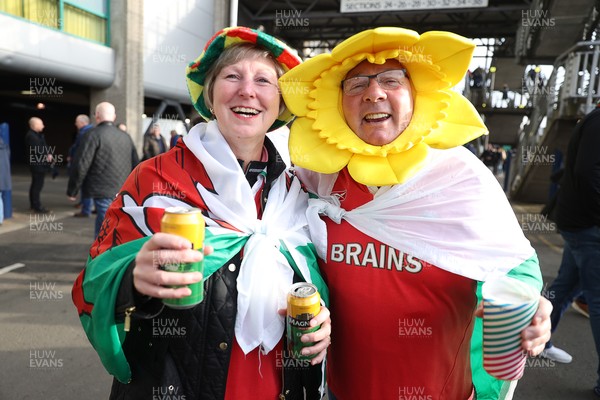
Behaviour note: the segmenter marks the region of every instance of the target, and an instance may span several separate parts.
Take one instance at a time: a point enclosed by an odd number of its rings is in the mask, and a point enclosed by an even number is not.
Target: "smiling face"
[[[343,113],[347,124],[360,139],[371,145],[380,146],[390,143],[404,131],[410,122],[413,112],[413,104],[412,91],[408,77],[400,79],[400,84],[398,88],[385,90],[381,88],[376,79],[370,79],[368,86],[364,92],[353,96],[343,93],[342,100]],[[358,76],[368,76],[378,74],[385,71],[396,70],[403,68],[402,64],[396,60],[388,60],[383,64],[372,64],[365,60],[347,73],[346,79]]]
[[[234,64],[223,67],[216,77],[214,83],[212,103],[214,112],[220,131],[230,145],[240,140],[264,139],[267,131],[278,117],[280,110],[280,97],[277,84],[278,76],[273,62],[264,58],[245,58]]]

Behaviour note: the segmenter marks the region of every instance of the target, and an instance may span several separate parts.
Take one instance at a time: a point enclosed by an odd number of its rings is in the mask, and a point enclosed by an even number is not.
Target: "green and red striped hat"
[[[218,32],[207,42],[201,55],[186,68],[187,85],[193,105],[200,115],[206,120],[211,119],[212,115],[204,101],[203,93],[205,80],[208,72],[225,48],[240,43],[253,43],[263,47],[272,54],[286,72],[301,63],[301,60],[291,48],[281,41],[263,32],[245,27],[228,27]],[[292,120],[294,116],[286,107],[268,131],[279,128]]]

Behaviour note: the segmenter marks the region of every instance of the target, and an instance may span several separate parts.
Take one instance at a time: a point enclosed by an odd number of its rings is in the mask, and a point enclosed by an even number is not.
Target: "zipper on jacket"
[[[134,306],[127,308],[125,310],[124,326],[124,330],[125,332],[129,332],[130,331],[131,321],[131,316],[134,311],[135,311],[136,307]]]

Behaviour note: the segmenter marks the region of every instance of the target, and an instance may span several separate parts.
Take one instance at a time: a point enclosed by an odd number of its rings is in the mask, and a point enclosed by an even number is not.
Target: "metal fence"
[[[600,99],[600,41],[589,41],[578,43],[556,58],[551,75],[546,83],[533,80],[531,85],[528,89],[533,109],[528,122],[521,129],[519,133],[519,146],[534,149],[540,148],[546,134],[557,119],[575,119],[584,115],[591,111]],[[515,157],[511,166],[513,172],[510,186],[513,193],[517,191],[527,173],[534,166],[530,163],[523,163],[521,157]],[[530,79],[526,75],[525,80]]]

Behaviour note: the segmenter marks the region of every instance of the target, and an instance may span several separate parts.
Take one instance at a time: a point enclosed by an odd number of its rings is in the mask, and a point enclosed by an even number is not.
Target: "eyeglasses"
[[[395,70],[391,70],[372,75],[365,75],[357,76],[343,80],[342,83],[342,88],[345,95],[352,96],[360,95],[365,92],[369,86],[371,79],[375,79],[381,88],[385,90],[394,90],[400,88],[402,79],[408,78],[406,69],[399,69]]]

